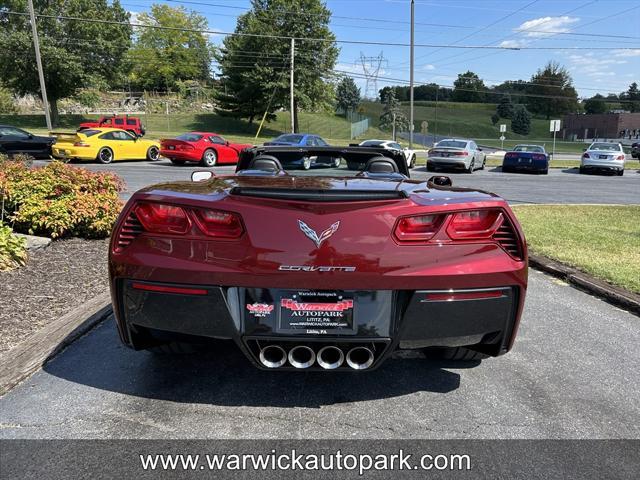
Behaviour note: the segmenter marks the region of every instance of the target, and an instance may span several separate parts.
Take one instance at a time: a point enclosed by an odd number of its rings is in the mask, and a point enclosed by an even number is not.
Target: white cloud
[[[614,56],[617,57],[635,57],[640,56],[640,49],[633,49],[629,50],[615,50],[614,52]]]
[[[570,31],[567,27],[579,21],[579,18],[566,16],[553,17],[547,16],[529,20],[523,23],[514,30],[524,34],[528,37],[543,37],[563,32]]]
[[[616,70],[618,66],[628,63],[628,61],[612,57],[609,55],[605,56],[597,55],[592,52],[582,54],[571,54],[567,56],[572,71],[583,74],[594,79],[605,77],[617,76],[618,74]]]
[[[129,13],[130,17],[129,22],[132,24],[137,24],[138,22],[138,17],[140,14],[140,12],[133,11],[129,11],[126,13]]]
[[[432,71],[430,70],[435,70],[436,67],[434,65],[430,64],[426,64],[423,66],[423,70]]]
[[[506,41],[502,41],[499,45],[500,47],[509,48],[520,48],[526,46],[528,42],[524,40],[504,40]]]

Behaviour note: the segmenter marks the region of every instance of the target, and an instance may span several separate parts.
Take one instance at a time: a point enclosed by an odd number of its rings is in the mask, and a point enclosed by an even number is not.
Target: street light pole
[[[40,52],[39,40],[37,28],[34,8],[32,0],[28,0],[28,5],[34,45],[36,60],[43,103],[47,127],[50,132],[52,130],[52,126],[48,101]]]
[[[295,110],[294,99],[294,72],[295,50],[295,39],[291,37],[291,44],[290,77],[290,99],[291,121],[291,132],[295,134],[295,115],[294,108]]]
[[[410,39],[410,127],[409,148],[411,149],[413,145],[414,117],[414,9],[415,1],[411,0],[411,16]]]

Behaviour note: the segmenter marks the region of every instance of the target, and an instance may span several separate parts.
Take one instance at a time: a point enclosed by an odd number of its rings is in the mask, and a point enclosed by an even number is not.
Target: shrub
[[[513,116],[511,124],[511,129],[514,133],[522,135],[527,135],[530,133],[531,125],[531,115],[524,105],[516,105]]]
[[[32,234],[49,236],[53,238],[68,236],[77,236],[85,238],[103,238],[109,235],[112,227],[122,207],[118,194],[124,188],[124,184],[118,176],[108,172],[96,173],[59,162],[52,162],[43,167],[30,168],[24,161],[10,161],[6,158],[0,158],[0,188],[3,192],[4,208],[16,231]]]
[[[12,269],[25,264],[27,258],[26,247],[26,243],[25,239],[14,235],[10,227],[4,225],[0,225],[0,271],[4,271]]]

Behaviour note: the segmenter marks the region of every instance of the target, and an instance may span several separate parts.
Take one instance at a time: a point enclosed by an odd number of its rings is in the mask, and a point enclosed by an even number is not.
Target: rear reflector
[[[168,293],[190,295],[207,295],[208,291],[204,289],[181,287],[175,287],[162,285],[158,285],[146,284],[136,282],[132,283],[132,289],[140,290],[164,293]]]
[[[447,227],[447,233],[452,240],[467,239],[479,239],[490,238],[495,232],[501,223],[502,215],[498,210],[474,210],[472,211],[460,212],[452,215],[452,218]]]
[[[135,208],[135,213],[142,224],[145,230],[153,233],[176,234],[184,234],[188,232],[191,226],[191,223],[185,211],[180,207],[157,203],[141,203]]]
[[[442,292],[428,293],[425,300],[428,301],[449,301],[466,300],[499,298],[504,295],[504,290],[491,290],[489,291],[461,291],[457,292],[453,291],[447,292]]]

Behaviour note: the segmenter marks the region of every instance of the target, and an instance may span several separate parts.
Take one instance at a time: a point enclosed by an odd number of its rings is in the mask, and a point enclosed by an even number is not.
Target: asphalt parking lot
[[[582,203],[605,204],[633,204],[640,203],[640,162],[629,159],[624,177],[605,175],[580,175],[577,169],[551,169],[547,175],[503,173],[497,167],[488,167],[484,170],[478,170],[471,174],[452,172],[438,172],[452,178],[454,186],[477,188],[499,194],[511,203]],[[128,187],[122,198],[127,198],[138,189],[156,183],[179,180],[189,180],[192,171],[203,169],[196,166],[176,166],[166,159],[155,162],[119,162],[109,165],[89,163],[81,165],[93,171],[114,171],[124,179]],[[411,178],[426,179],[437,173],[429,172],[422,166],[411,170]],[[210,170],[217,174],[233,174],[236,165],[215,167]],[[323,175],[330,175],[336,173],[334,169],[320,167]],[[344,176],[344,166],[337,175]],[[636,165],[639,169],[628,169]],[[45,164],[39,161],[35,164]]]
[[[223,344],[211,353],[179,357],[161,357],[145,352],[134,352],[120,345],[112,319],[108,319],[63,352],[40,371],[0,399],[0,438],[343,438],[347,439],[424,438],[551,438],[574,439],[638,438],[640,434],[640,319],[536,271],[531,271],[527,303],[518,339],[511,354],[462,367],[453,363],[430,362],[422,358],[393,358],[379,369],[368,373],[263,372],[252,367],[233,344]]]

